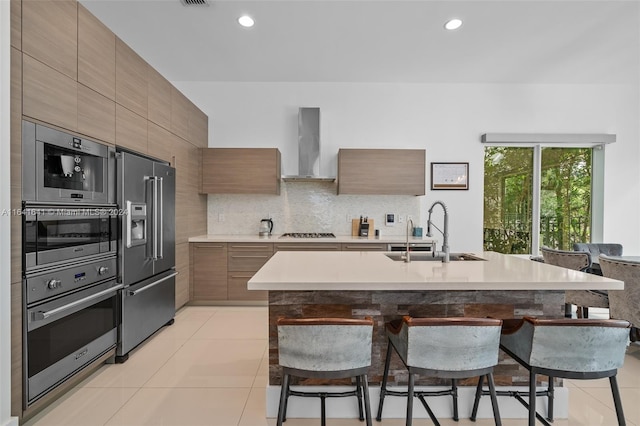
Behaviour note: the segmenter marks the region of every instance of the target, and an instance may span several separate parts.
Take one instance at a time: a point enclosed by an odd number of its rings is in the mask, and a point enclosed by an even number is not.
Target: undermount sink
[[[413,262],[427,261],[442,262],[442,257],[435,257],[430,253],[411,252],[410,260]],[[466,253],[450,253],[450,261],[485,261],[485,259],[476,256],[472,254]],[[399,252],[395,253],[389,253],[385,255],[392,260],[397,261],[404,261],[404,254]]]

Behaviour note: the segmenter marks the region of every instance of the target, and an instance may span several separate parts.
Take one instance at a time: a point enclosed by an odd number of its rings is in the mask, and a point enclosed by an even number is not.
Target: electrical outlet
[[[224,213],[219,213],[218,216],[218,222],[223,222],[225,221],[225,217]]]
[[[404,223],[405,221],[405,219],[403,215],[399,215],[397,216],[398,218],[398,223]]]

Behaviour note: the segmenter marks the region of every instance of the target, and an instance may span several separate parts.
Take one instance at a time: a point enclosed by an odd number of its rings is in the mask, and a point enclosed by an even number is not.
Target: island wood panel
[[[142,154],[148,154],[147,125],[147,120],[137,114],[116,103],[116,145],[120,147],[126,148]]]
[[[179,274],[176,276],[175,299],[175,304],[176,310],[185,305],[190,300],[189,287],[189,277],[190,273],[189,254],[190,247],[188,243],[184,243],[180,244],[176,244],[175,248],[176,258],[176,270]]]
[[[340,149],[338,155],[338,194],[404,195],[425,195],[425,172],[426,163],[425,150],[399,149]]]
[[[321,317],[358,318],[370,316],[374,321],[372,360],[367,376],[371,385],[376,386],[381,383],[384,367],[384,358],[387,348],[387,338],[384,324],[407,315],[415,317],[477,317],[516,318],[528,315],[549,318],[564,318],[564,290],[458,291],[293,291],[269,291],[269,385],[281,385],[282,370],[278,364],[277,319],[281,317],[301,317],[306,318]],[[528,372],[501,351],[499,362],[493,373],[497,386],[528,386]],[[400,359],[394,355],[391,362],[389,381],[389,386],[406,386],[408,375]],[[432,377],[418,376],[416,385],[433,386],[446,384],[446,380]],[[328,385],[328,381],[308,381],[295,379],[293,384]],[[460,379],[459,386],[475,386],[478,378]]]
[[[323,243],[303,242],[297,243],[294,242],[290,243],[274,243],[274,252],[281,251],[342,251],[341,243]]]
[[[192,254],[193,262],[191,274],[192,280],[192,297],[194,301],[221,300],[227,300],[227,244],[223,243],[214,243],[210,244],[192,244]]]
[[[202,192],[207,193],[266,194],[279,194],[281,177],[280,166],[280,151],[275,148],[204,148],[202,152]]]
[[[111,100],[115,102],[116,70],[116,38],[115,34],[85,8],[78,3],[78,82],[94,90]]]
[[[23,115],[73,131],[77,131],[77,82],[67,76],[26,54],[23,54],[23,89],[22,93]]]
[[[21,208],[22,194],[22,127],[21,123],[22,119],[22,53],[12,46],[11,50],[10,103],[10,132],[11,136],[10,147],[10,156],[11,160],[10,175],[11,206],[12,212],[10,221],[11,231],[11,283],[20,282],[22,275],[22,216],[15,213]]]
[[[37,59],[69,77],[75,82],[77,79],[78,57],[77,53],[78,23],[77,2],[73,0],[22,0],[22,48],[23,52]]]
[[[189,140],[189,115],[191,108],[191,103],[179,90],[172,86],[171,91],[171,131],[180,137],[186,140]]]
[[[174,136],[169,131],[150,121],[148,121],[148,153],[155,158],[163,160],[170,163],[174,166],[174,156],[177,147],[174,144]]]
[[[11,31],[10,36],[10,40],[11,46],[21,50],[22,48],[22,4],[21,0],[10,0],[10,27]]]
[[[171,99],[172,87],[171,83],[167,80],[157,71],[149,65],[148,70],[148,119],[167,130],[171,130]]]
[[[11,380],[11,414],[15,416],[22,416],[22,410],[22,353],[22,281],[11,284],[10,295],[11,299],[10,303],[11,309]]]
[[[143,117],[147,119],[148,103],[148,98],[147,75],[148,64],[132,49],[120,39],[116,37],[116,98],[116,102]]]
[[[79,83],[78,88],[78,132],[100,140],[110,145],[115,145],[116,139],[116,105],[114,101],[91,89]]]

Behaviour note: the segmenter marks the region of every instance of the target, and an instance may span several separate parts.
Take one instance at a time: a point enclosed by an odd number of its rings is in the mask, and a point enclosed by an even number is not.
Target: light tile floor
[[[126,363],[105,365],[71,391],[26,423],[25,426],[72,425],[151,425],[274,426],[274,419],[265,420],[265,388],[268,378],[267,307],[187,307],[176,313],[176,321],[134,352]],[[564,381],[569,388],[569,419],[557,420],[554,425],[588,426],[597,425],[608,426],[617,424],[608,379],[585,381]],[[640,346],[634,344],[629,347],[624,366],[618,375],[627,425],[640,426]],[[482,419],[474,423],[465,418],[456,423],[450,419],[442,419],[443,426],[493,425],[493,419]],[[284,426],[319,426],[319,419],[288,419]],[[364,424],[356,420],[328,419],[329,426],[353,426]],[[404,425],[404,419],[384,419],[380,424],[374,421],[374,425],[389,426]],[[526,425],[525,419],[502,419],[505,426]],[[431,425],[429,419],[415,419],[414,425]]]

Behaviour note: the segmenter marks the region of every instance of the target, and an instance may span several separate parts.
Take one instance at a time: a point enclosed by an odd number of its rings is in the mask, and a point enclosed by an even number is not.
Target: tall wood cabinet
[[[338,155],[338,194],[406,195],[425,195],[426,155],[425,150],[421,149],[340,149]]]

